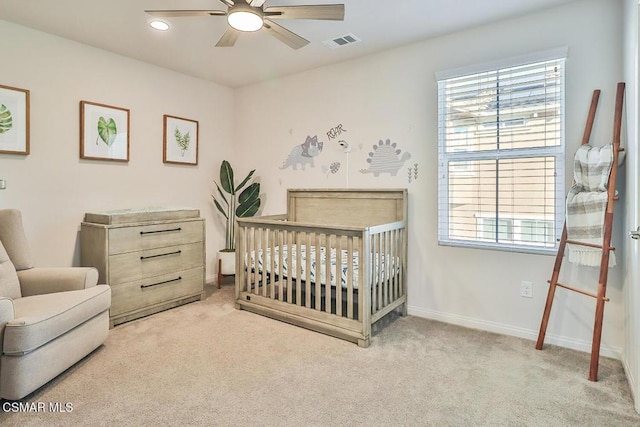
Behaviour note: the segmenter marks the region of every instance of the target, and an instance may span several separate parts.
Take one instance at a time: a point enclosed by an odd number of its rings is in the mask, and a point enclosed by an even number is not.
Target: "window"
[[[502,66],[487,67],[479,72],[456,72],[438,75],[439,182],[439,244],[478,247],[530,252],[555,252],[564,220],[564,55],[553,54],[551,59],[523,61]]]
[[[505,219],[500,219],[497,231],[496,229],[496,218],[478,218],[477,231],[478,229],[478,240],[489,241],[509,241],[513,239],[513,220]]]

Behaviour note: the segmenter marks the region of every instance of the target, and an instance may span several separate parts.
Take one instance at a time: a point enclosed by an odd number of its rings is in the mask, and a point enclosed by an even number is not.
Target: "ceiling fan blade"
[[[227,14],[227,11],[215,10],[145,10],[145,12],[153,16],[164,17],[179,17],[202,16],[223,16]]]
[[[229,0],[217,0],[229,7],[233,6],[233,1]]]
[[[252,7],[260,7],[267,1],[265,0],[253,0],[250,2]]]
[[[345,8],[343,4],[331,4],[327,5],[309,5],[287,6],[274,6],[265,8],[264,11],[265,15],[273,18],[290,19],[303,19],[326,20],[335,20],[340,21],[344,20]]]
[[[309,44],[309,41],[285,28],[277,24],[272,21],[265,19],[264,27],[270,34],[289,46],[293,49],[299,49]]]
[[[222,36],[219,40],[215,46],[218,47],[233,47],[237,39],[240,32],[230,27],[229,27]]]

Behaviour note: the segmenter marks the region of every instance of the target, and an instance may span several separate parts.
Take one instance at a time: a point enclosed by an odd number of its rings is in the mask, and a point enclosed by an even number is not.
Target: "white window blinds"
[[[439,95],[439,206],[438,215],[440,244],[474,246],[532,252],[555,252],[564,220],[564,58],[505,67],[438,80]]]

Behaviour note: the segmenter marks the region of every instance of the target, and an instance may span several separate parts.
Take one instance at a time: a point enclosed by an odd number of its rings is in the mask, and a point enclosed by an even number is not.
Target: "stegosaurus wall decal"
[[[406,152],[402,153],[402,150],[398,149],[396,143],[392,143],[388,138],[386,141],[379,140],[378,144],[373,146],[373,151],[368,154],[367,162],[369,163],[368,169],[361,169],[360,172],[364,174],[371,173],[377,178],[381,173],[388,173],[392,176],[396,176],[399,170],[407,160],[411,158],[410,153]]]

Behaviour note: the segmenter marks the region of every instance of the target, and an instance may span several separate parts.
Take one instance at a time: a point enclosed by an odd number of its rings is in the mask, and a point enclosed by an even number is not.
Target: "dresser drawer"
[[[109,255],[118,254],[143,250],[177,245],[202,241],[203,237],[203,221],[198,220],[196,221],[189,221],[126,227],[112,228],[108,230],[109,251]]]
[[[202,292],[204,273],[204,269],[202,267],[163,275],[147,279],[132,282],[112,287],[112,304],[110,312],[111,317],[117,316],[126,313],[196,294]]]
[[[109,257],[109,285],[114,286],[126,282],[138,280],[202,266],[204,258],[204,250],[202,242],[198,242],[189,244],[159,248],[113,255]]]

